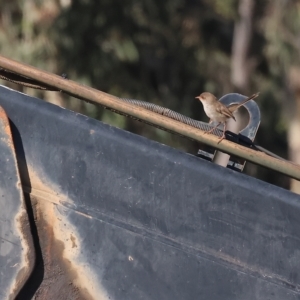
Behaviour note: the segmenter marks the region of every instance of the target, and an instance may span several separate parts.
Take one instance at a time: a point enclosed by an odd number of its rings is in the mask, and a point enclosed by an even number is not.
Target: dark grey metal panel
[[[9,122],[4,110],[0,107],[0,299],[14,299],[17,294],[22,287],[24,283],[28,278],[34,262],[34,249],[29,249],[29,246],[32,246],[30,237],[28,220],[19,176]]]
[[[38,231],[43,253],[62,258],[69,261],[64,270],[72,269],[73,282],[80,290],[87,289],[92,299],[101,294],[103,299],[192,299],[299,299],[300,278],[298,274],[300,267],[300,197],[288,191],[200,159],[130,133],[118,129],[89,118],[1,87],[0,92],[0,103],[7,111],[12,123],[23,184],[32,187],[31,194],[35,201]],[[42,234],[51,231],[52,240],[49,248],[49,234]]]

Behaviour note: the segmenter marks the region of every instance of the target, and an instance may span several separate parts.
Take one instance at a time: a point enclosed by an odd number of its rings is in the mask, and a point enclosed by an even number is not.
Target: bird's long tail
[[[241,103],[229,105],[228,108],[231,112],[233,112],[243,105],[249,101],[254,99],[258,97],[259,96],[259,92],[258,92],[247,98],[243,101]]]

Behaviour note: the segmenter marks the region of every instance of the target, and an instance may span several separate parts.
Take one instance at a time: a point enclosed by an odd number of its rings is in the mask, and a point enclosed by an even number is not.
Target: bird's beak
[[[196,96],[198,97],[195,97],[195,99],[200,99],[200,96]]]

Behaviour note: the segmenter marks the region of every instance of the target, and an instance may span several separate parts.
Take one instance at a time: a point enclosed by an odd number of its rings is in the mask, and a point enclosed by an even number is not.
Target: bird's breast
[[[225,122],[227,118],[227,117],[220,113],[216,111],[215,107],[213,105],[205,104],[203,106],[206,114],[212,121],[221,122]]]

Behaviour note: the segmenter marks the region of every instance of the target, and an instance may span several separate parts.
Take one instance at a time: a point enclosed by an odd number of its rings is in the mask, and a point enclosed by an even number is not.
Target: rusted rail
[[[77,83],[71,80],[67,80],[62,77],[12,60],[4,57],[0,55],[0,67],[4,69],[29,78],[48,86],[66,93],[77,98],[96,104],[103,106],[118,113],[132,117],[149,124],[151,124],[164,130],[179,134],[183,136],[206,144],[226,153],[237,156],[258,165],[263,166],[289,176],[300,181],[300,166],[289,162],[283,161],[267,155],[261,152],[256,151],[225,140],[218,144],[219,140],[217,136],[205,134],[204,131],[194,128],[190,126],[150,111],[141,107],[138,107],[123,101],[117,97]]]

